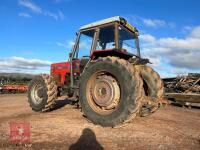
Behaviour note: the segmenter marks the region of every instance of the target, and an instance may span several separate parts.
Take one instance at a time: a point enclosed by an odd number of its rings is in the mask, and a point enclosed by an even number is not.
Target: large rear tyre
[[[57,87],[55,82],[51,76],[44,74],[39,76],[38,76],[33,79],[30,83],[28,89],[28,101],[32,110],[37,111],[47,111],[51,109],[54,104],[54,102],[57,97]]]
[[[158,73],[155,71],[150,67],[145,65],[140,65],[142,66],[136,66],[138,69],[140,73],[141,77],[143,80],[143,87],[144,91],[143,104],[141,108],[140,114],[141,116],[145,116],[149,114],[150,114],[156,110],[157,110],[158,106],[158,104],[159,100],[163,98],[164,94],[164,87],[163,82]]]
[[[91,63],[83,73],[80,80],[81,81],[80,86],[80,102],[84,115],[95,124],[99,124],[103,126],[109,126],[113,127],[128,120],[130,118],[134,118],[139,111],[141,98],[142,98],[142,81],[139,76],[136,70],[132,69],[131,65],[126,61],[122,59],[115,57],[107,57],[105,58],[101,58],[96,61]]]

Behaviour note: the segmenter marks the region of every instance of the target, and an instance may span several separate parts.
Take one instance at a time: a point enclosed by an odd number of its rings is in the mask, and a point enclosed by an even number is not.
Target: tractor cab
[[[138,33],[137,29],[129,24],[124,18],[120,17],[117,16],[100,21],[89,24],[81,27],[77,35],[76,43],[75,44],[71,55],[73,59],[79,59],[87,57],[89,60],[89,58],[93,60],[94,59],[104,56],[104,57],[108,55],[121,57],[127,59],[133,57],[133,56],[140,57],[140,54],[138,38]]]

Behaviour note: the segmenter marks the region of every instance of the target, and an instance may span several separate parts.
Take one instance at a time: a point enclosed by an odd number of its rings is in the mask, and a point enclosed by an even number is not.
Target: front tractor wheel
[[[50,109],[52,107],[57,96],[57,88],[56,84],[51,76],[44,74],[36,77],[30,82],[28,90],[28,101],[30,105],[31,108],[35,111],[46,111]]]
[[[131,116],[132,119],[138,113],[140,106],[140,100],[142,96],[142,82],[138,74],[134,71],[129,63],[125,60],[114,57],[107,57],[98,60],[89,65],[89,67],[85,70],[81,76],[80,91],[80,102],[82,110],[86,117],[94,123],[99,124],[103,126],[115,126],[127,120]]]

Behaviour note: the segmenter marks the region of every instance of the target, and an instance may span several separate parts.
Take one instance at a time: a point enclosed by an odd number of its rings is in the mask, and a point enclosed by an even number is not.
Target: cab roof
[[[133,32],[138,32],[138,30],[127,22],[125,18],[124,20],[124,18],[119,16],[114,16],[116,17],[113,17],[105,19],[98,21],[82,26],[80,29],[81,30],[89,29],[94,27],[104,25],[110,23],[117,22],[123,25]]]

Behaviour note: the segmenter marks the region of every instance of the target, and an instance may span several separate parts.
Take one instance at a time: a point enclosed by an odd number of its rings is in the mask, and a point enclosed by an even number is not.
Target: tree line
[[[0,83],[1,85],[6,84],[28,84],[29,82],[32,78],[28,77],[16,76],[0,76]]]

